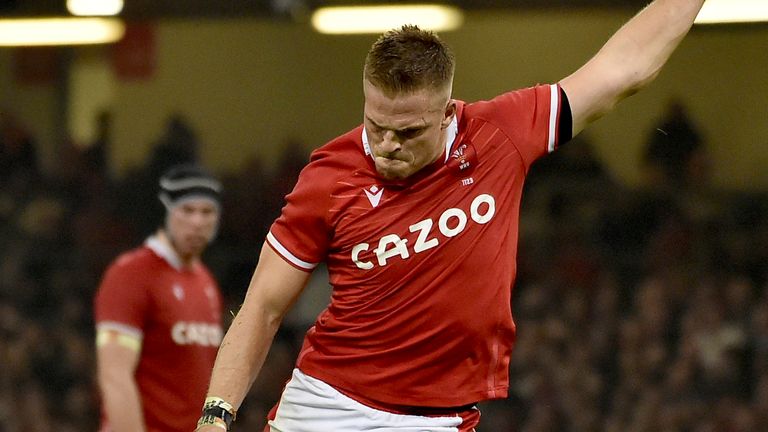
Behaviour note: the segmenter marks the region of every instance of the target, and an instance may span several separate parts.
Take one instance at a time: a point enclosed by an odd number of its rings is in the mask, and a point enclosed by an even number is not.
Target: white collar
[[[147,238],[145,242],[145,246],[152,250],[157,255],[162,258],[175,269],[179,271],[183,269],[182,261],[174,249],[169,245],[161,240],[158,235],[155,234]]]

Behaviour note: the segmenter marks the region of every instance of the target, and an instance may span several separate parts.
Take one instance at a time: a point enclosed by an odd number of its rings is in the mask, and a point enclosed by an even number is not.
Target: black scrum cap
[[[160,189],[158,197],[168,210],[186,199],[206,198],[211,200],[220,206],[220,200],[221,186],[220,182],[204,169],[196,165],[185,165],[173,166],[161,176],[159,183]]]

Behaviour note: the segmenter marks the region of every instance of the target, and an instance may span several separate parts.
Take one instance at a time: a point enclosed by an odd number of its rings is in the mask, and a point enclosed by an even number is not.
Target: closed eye
[[[407,128],[396,132],[398,136],[402,138],[409,139],[414,138],[420,135],[424,130],[424,128],[419,127],[417,128]]]

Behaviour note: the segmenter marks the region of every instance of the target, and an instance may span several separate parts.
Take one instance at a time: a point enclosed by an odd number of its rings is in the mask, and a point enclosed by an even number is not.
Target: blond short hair
[[[400,28],[386,32],[373,44],[366,57],[364,71],[364,78],[380,90],[392,93],[409,93],[424,89],[442,90],[452,86],[455,64],[454,56],[449,47],[433,32],[424,30],[414,25],[405,25]]]

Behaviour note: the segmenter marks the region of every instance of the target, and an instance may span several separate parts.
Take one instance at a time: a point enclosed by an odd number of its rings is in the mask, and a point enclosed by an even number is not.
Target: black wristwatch
[[[202,415],[198,423],[198,427],[202,425],[213,424],[221,425],[222,421],[226,427],[226,430],[229,431],[232,423],[236,417],[236,412],[233,406],[222,399],[214,397],[210,397],[206,399],[202,412]]]

